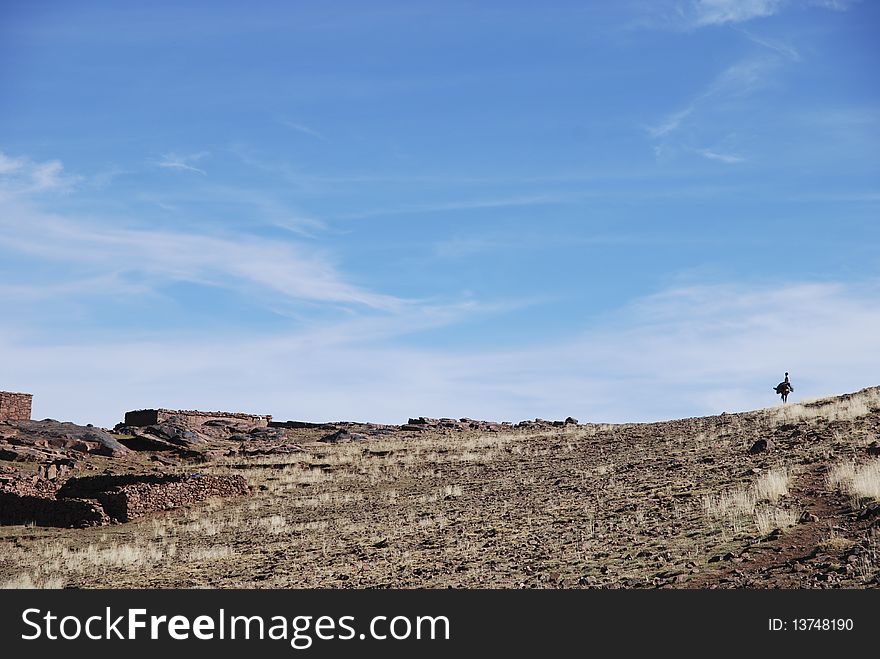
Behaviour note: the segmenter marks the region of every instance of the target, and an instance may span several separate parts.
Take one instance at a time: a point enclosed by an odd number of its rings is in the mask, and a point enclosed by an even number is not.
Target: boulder
[[[768,452],[773,450],[773,443],[771,439],[761,439],[756,440],[749,450],[749,454],[759,454],[764,452]]]
[[[178,417],[172,417],[167,420],[157,424],[144,428],[144,433],[154,435],[171,443],[177,445],[197,445],[207,443],[207,440],[198,433],[186,426],[184,420]]]

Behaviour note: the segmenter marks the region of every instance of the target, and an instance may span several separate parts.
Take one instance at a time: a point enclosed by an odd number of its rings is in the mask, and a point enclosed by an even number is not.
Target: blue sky
[[[255,411],[286,419],[402,421],[412,415],[507,419],[579,417],[583,422],[655,420],[771,406],[777,402],[770,388],[789,370],[800,399],[877,386],[880,369],[880,101],[877,3],[839,0],[741,0],[590,2],[259,2],[3,2],[0,15],[0,388],[34,392],[34,415],[111,425],[128,409],[154,406]]]

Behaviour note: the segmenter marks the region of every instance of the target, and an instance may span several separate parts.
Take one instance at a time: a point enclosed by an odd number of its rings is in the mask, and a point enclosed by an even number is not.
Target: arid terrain
[[[51,527],[15,519],[0,528],[0,584],[9,587],[141,588],[281,588],[298,587],[361,588],[877,588],[880,584],[880,386],[853,394],[749,412],[655,423],[615,425],[536,421],[502,425],[466,420],[412,419],[404,426],[347,423],[252,429],[230,422],[189,429],[173,423],[146,429],[119,427],[110,431],[46,422],[0,422],[0,484],[8,491],[51,497],[66,487],[87,501],[83,477],[152,475],[157,487],[177,487],[183,498],[140,513],[131,504],[153,485],[127,485],[128,512],[118,513],[94,503],[97,517],[82,528]],[[209,489],[189,500],[187,487],[213,482],[224,497]],[[115,479],[116,497],[127,480]],[[203,480],[217,475],[242,478]]]

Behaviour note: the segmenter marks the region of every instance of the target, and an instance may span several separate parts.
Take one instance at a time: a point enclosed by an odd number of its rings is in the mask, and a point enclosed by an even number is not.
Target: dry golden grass
[[[835,465],[829,472],[827,476],[827,483],[830,488],[839,490],[851,497],[854,507],[858,507],[863,500],[880,500],[880,459],[873,459],[864,464],[858,465],[853,462],[846,462]]]
[[[796,510],[789,509],[772,506],[760,506],[755,509],[754,514],[755,522],[758,529],[762,535],[766,535],[776,529],[785,529],[793,526],[798,523],[799,516]]]
[[[782,466],[771,469],[757,478],[750,486],[737,488],[714,495],[704,495],[703,500],[703,508],[706,515],[712,521],[728,524],[735,534],[741,533],[755,527],[762,536],[777,528],[787,528],[797,523],[798,517],[797,511],[773,505],[788,494],[790,481],[792,477],[787,467]]]
[[[880,406],[880,390],[875,388],[862,391],[845,398],[826,398],[803,401],[799,403],[786,404],[769,410],[768,420],[774,424],[797,423],[822,419],[829,421],[846,421],[865,417]]]
[[[784,467],[777,467],[761,475],[756,481],[753,486],[754,497],[758,501],[766,500],[771,502],[775,502],[780,498],[787,495],[791,478],[788,468]]]

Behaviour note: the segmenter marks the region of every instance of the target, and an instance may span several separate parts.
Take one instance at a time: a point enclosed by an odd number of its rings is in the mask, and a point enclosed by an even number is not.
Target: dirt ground
[[[81,529],[0,526],[0,584],[25,587],[146,588],[583,588],[874,588],[880,586],[880,512],[870,496],[857,496],[830,477],[843,464],[858,468],[875,462],[880,428],[880,388],[848,396],[745,413],[647,424],[506,427],[479,431],[436,428],[420,431],[396,428],[373,430],[347,443],[320,442],[327,428],[286,429],[278,442],[303,449],[286,453],[224,452],[229,442],[221,439],[199,449],[213,456],[197,463],[133,451],[129,458],[96,458],[101,468],[117,473],[163,469],[167,473],[241,474],[252,488],[251,495],[202,501],[119,524]],[[760,439],[770,440],[769,451],[749,452]]]

